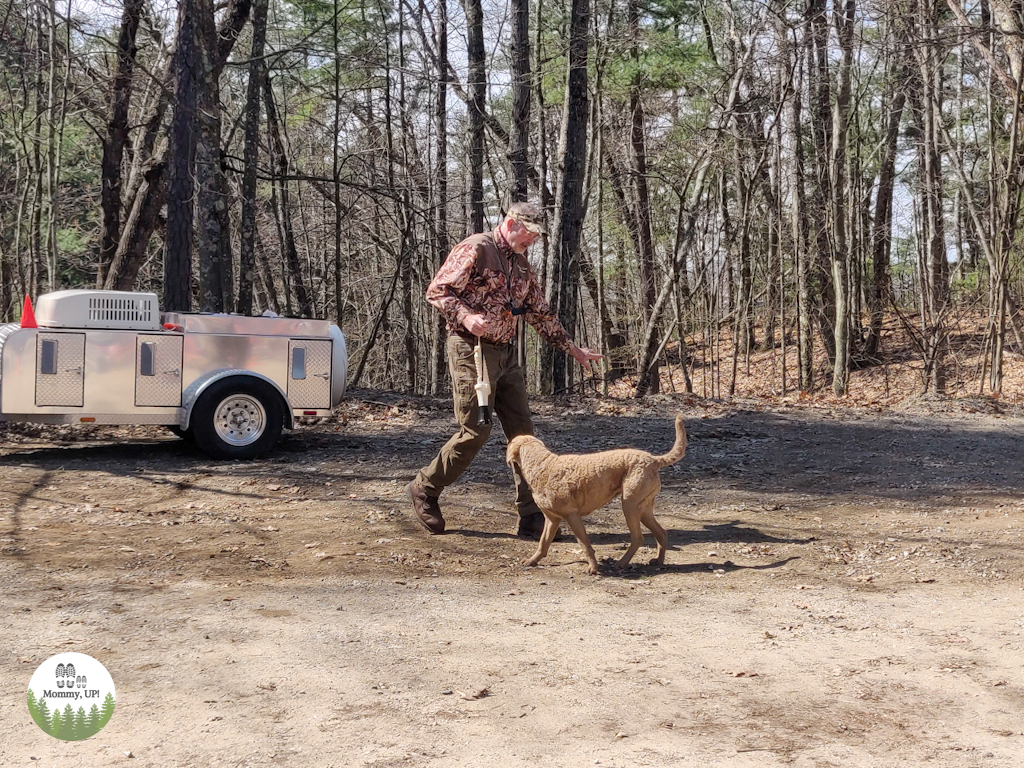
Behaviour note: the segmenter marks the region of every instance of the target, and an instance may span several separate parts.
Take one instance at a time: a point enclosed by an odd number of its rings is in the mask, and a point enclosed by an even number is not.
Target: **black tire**
[[[190,421],[190,429],[200,450],[214,458],[223,459],[250,459],[263,456],[273,448],[280,436],[284,424],[285,406],[279,393],[267,382],[248,376],[233,376],[215,382],[201,396],[194,407]]]
[[[185,430],[177,425],[166,425],[166,428],[176,436],[188,442],[194,442],[194,434],[191,429]]]

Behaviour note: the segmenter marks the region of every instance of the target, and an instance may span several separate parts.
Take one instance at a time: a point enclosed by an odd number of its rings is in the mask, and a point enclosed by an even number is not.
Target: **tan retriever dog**
[[[600,508],[621,494],[623,511],[630,533],[631,545],[617,563],[619,569],[625,568],[643,543],[641,523],[653,533],[658,543],[658,554],[651,564],[663,564],[668,542],[666,530],[656,521],[653,512],[655,499],[661,488],[659,469],[677,463],[685,455],[687,440],[682,416],[677,416],[675,423],[676,439],[672,451],[659,457],[638,449],[621,449],[582,455],[555,455],[538,438],[527,435],[518,436],[509,441],[506,459],[510,466],[517,465],[533,492],[534,499],[545,515],[545,526],[537,551],[524,565],[534,566],[545,556],[562,520],[566,521],[585,550],[591,575],[599,572],[595,553],[582,522],[582,517]]]

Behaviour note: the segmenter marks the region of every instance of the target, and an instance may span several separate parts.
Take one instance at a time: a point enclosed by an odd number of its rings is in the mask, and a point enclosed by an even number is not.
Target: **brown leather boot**
[[[431,534],[442,534],[445,529],[445,522],[440,509],[437,497],[428,495],[425,489],[413,480],[405,489],[413,504],[413,510],[419,523]]]

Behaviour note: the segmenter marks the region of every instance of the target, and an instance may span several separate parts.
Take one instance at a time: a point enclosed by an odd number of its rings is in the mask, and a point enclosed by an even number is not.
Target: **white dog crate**
[[[76,290],[47,294],[38,299],[34,323],[0,325],[0,420],[52,423],[166,424],[184,436],[192,436],[203,450],[220,458],[249,458],[263,454],[274,445],[282,429],[292,427],[297,416],[328,416],[344,395],[347,371],[347,349],[340,329],[329,321],[267,317],[159,312],[155,293]]]

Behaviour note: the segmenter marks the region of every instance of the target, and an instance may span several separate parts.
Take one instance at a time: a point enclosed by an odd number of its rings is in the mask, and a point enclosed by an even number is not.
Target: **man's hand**
[[[472,334],[478,337],[483,337],[490,329],[490,324],[483,314],[474,313],[466,315],[463,321],[463,326]]]
[[[586,370],[594,371],[595,369],[592,363],[603,358],[601,354],[588,348],[574,347],[570,353],[575,360]]]

